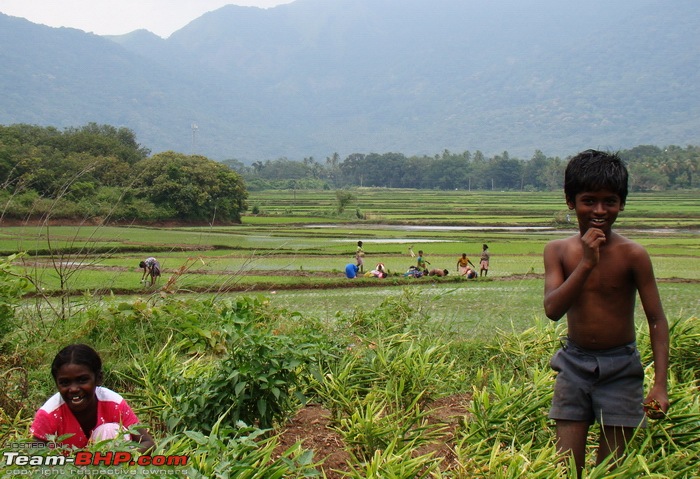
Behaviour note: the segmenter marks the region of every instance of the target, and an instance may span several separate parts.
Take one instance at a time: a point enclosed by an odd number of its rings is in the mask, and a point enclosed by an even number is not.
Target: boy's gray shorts
[[[551,359],[550,364],[557,374],[552,403],[549,415],[551,419],[594,422],[596,420],[604,426],[642,427],[646,425],[646,419],[642,404],[643,394],[644,372],[636,342],[606,350],[591,350],[582,348],[568,339]]]

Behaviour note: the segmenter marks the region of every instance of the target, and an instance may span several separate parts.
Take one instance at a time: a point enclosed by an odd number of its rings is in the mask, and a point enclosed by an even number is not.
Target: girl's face
[[[87,366],[80,364],[65,364],[59,368],[56,377],[56,384],[60,395],[73,413],[80,413],[88,410],[97,405],[97,401],[95,393],[96,388],[101,382],[101,375],[97,375]]]

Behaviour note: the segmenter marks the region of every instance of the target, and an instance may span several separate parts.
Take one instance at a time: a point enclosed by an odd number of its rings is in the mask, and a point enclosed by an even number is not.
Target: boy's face
[[[567,204],[569,208],[575,210],[579,225],[579,228],[582,234],[590,228],[596,228],[602,230],[607,234],[611,229],[613,224],[616,220],[619,213],[624,210],[624,204],[618,194],[608,190],[596,190],[598,191],[583,192],[576,195],[573,203],[567,198]]]

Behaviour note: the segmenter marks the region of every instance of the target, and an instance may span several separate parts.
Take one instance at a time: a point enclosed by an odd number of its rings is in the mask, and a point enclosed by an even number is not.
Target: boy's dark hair
[[[145,268],[146,266],[146,265],[145,261],[140,261],[139,266],[141,268]]]
[[[574,202],[577,194],[581,193],[606,189],[616,193],[624,205],[628,192],[628,172],[624,163],[617,154],[588,149],[571,158],[566,168],[564,184],[564,190],[567,201]]]
[[[94,373],[96,377],[100,376],[102,372],[102,362],[100,356],[94,349],[87,345],[83,344],[73,344],[63,348],[62,350],[58,352],[53,361],[51,368],[51,374],[56,380],[59,369],[66,364],[77,364],[86,366]]]

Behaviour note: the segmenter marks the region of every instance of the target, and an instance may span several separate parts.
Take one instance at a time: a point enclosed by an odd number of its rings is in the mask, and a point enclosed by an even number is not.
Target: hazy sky
[[[267,8],[286,3],[290,3],[294,0],[0,0],[0,12],[8,15],[25,18],[31,22],[56,27],[62,26],[75,28],[101,35],[112,35],[123,34],[139,29],[146,29],[164,38],[205,13],[229,4]]]

